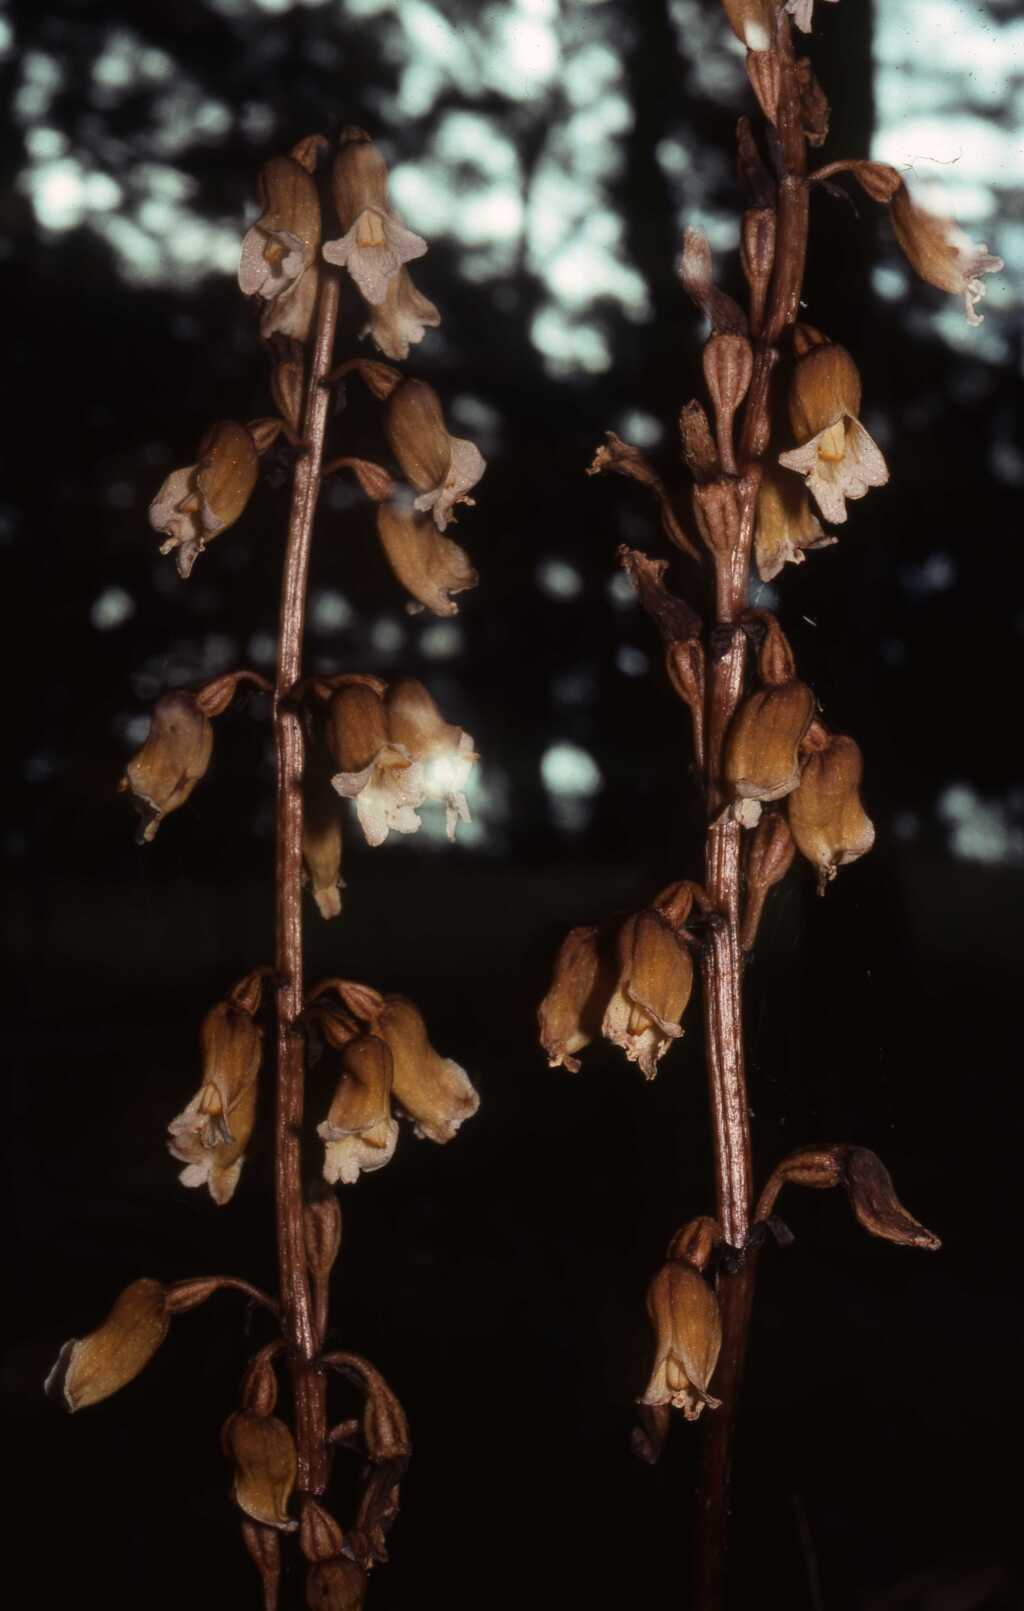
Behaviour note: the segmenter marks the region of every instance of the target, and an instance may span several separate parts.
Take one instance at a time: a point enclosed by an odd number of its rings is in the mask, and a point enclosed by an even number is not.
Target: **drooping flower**
[[[454,840],[458,822],[471,821],[465,791],[472,768],[478,759],[471,737],[462,729],[445,722],[435,702],[423,684],[415,679],[403,679],[390,686],[386,698],[388,736],[392,743],[405,750],[421,771],[423,799],[445,804],[447,838]]]
[[[244,426],[224,420],[212,426],[200,444],[197,463],[170,473],[148,508],[151,527],[167,536],[159,551],[164,554],[174,551],[179,575],[188,578],[196,560],[210,542],[240,517],[257,482],[258,454],[251,434]]]
[[[421,606],[440,616],[453,616],[460,610],[452,595],[477,586],[478,575],[467,554],[459,545],[439,532],[430,514],[418,513],[400,500],[379,505],[377,516],[378,533],[385,556],[395,577]]]
[[[231,1199],[240,1177],[245,1152],[255,1124],[258,1089],[258,1075],[262,1052],[262,1033],[251,1013],[232,999],[218,1003],[204,1018],[200,1034],[204,1083],[180,1115],[170,1122],[168,1147],[172,1155],[186,1165],[179,1178],[189,1188],[207,1186],[214,1201],[221,1207]]]
[[[297,1473],[297,1454],[291,1432],[284,1422],[273,1416],[241,1410],[229,1417],[223,1428],[222,1439],[224,1450],[234,1465],[234,1498],[240,1509],[255,1522],[283,1531],[294,1531],[298,1525],[288,1512],[288,1504],[295,1485]]]
[[[334,198],[343,234],[340,239],[324,243],[323,254],[328,262],[347,269],[366,302],[375,306],[384,302],[388,286],[404,264],[426,253],[427,243],[399,222],[389,207],[387,191],[387,165],[377,146],[358,130],[357,137],[345,140],[335,159],[332,176]]]
[[[342,1052],[342,1074],[326,1118],[316,1129],[325,1144],[324,1179],[331,1183],[355,1184],[361,1173],[369,1173],[386,1165],[393,1156],[398,1137],[398,1126],[391,1112],[393,1061],[391,1051],[383,1039],[368,1034],[352,1039]]]
[[[195,695],[186,690],[171,690],[160,696],[153,709],[150,728],[145,743],[128,765],[119,786],[121,792],[131,791],[133,804],[140,817],[138,837],[140,843],[151,842],[165,816],[184,804],[207,771],[212,754],[213,737],[212,724],[197,702]]]
[[[732,800],[772,801],[791,793],[800,782],[799,748],[814,717],[816,705],[812,690],[803,682],[793,679],[783,684],[755,690],[743,700],[733,717],[726,736],[723,761],[723,776]]]
[[[929,283],[944,291],[963,297],[967,322],[975,327],[983,322],[983,316],[976,311],[976,304],[985,294],[984,275],[1000,272],[1004,266],[1002,259],[988,252],[987,245],[973,243],[953,221],[930,213],[914,205],[905,185],[901,185],[889,203],[895,236],[914,270]]]
[[[766,464],[758,491],[754,544],[758,573],[762,581],[770,581],[781,572],[786,563],[802,563],[806,551],[833,544],[837,540],[825,532],[812,509],[806,488],[795,475]]]
[[[474,500],[467,495],[480,479],[486,467],[483,457],[473,443],[450,435],[445,428],[440,402],[435,391],[425,382],[407,378],[393,390],[386,404],[385,425],[390,445],[406,477],[417,493],[413,507],[418,511],[431,511],[438,530],[442,533],[454,518],[453,510],[459,502],[473,506]]]
[[[99,1328],[82,1339],[73,1339],[64,1345],[45,1383],[46,1392],[73,1412],[106,1399],[136,1377],[150,1361],[168,1333],[169,1319],[165,1289],[158,1281],[143,1279],[130,1284],[119,1296],[109,1314]]]
[[[276,332],[303,341],[307,340],[316,296],[317,274],[315,263],[321,228],[319,199],[315,180],[307,168],[290,156],[276,156],[263,166],[260,177],[261,214],[243,239],[238,275],[240,291],[265,303],[261,316],[261,334],[267,339]]]
[[[640,1403],[652,1406],[670,1404],[682,1410],[687,1420],[697,1420],[705,1406],[720,1408],[720,1402],[707,1391],[721,1349],[721,1321],[717,1298],[701,1274],[687,1261],[675,1258],[663,1265],[652,1281],[647,1295],[647,1308],[656,1336],[656,1353],[650,1381]]]
[[[820,340],[805,351],[795,366],[789,397],[790,418],[799,446],[778,456],[781,465],[804,476],[809,489],[825,518],[839,524],[847,519],[845,500],[862,498],[870,488],[887,483],[888,471],[880,449],[860,422],[861,383],[855,363],[843,347]]]
[[[852,863],[872,848],[876,832],[861,803],[860,789],[863,767],[861,752],[854,740],[844,735],[831,735],[824,749],[814,751],[807,757],[798,788],[790,795],[787,806],[790,829],[798,849],[817,870],[819,893],[823,893],[839,867]]]
[[[442,1144],[453,1139],[463,1122],[479,1109],[479,1097],[464,1069],[452,1060],[443,1058],[430,1043],[423,1018],[415,1004],[401,996],[387,996],[383,1011],[376,1020],[374,1031],[389,1046],[393,1061],[393,1098],[413,1122],[415,1135]]]
[[[603,1036],[623,1048],[629,1062],[638,1062],[647,1080],[655,1077],[661,1059],[672,1043],[683,1035],[681,1020],[692,991],[693,965],[690,954],[661,913],[649,908],[627,918],[617,938],[617,978],[602,1021]]]
[[[580,1062],[576,1054],[601,1033],[602,1020],[614,982],[600,944],[600,929],[595,926],[581,926],[570,931],[562,942],[555,961],[551,986],[538,1009],[540,1040],[552,1068],[561,1066],[574,1073],[580,1070]]]
[[[410,346],[421,342],[427,328],[437,328],[441,322],[441,315],[435,304],[417,290],[407,270],[403,266],[388,282],[384,298],[380,303],[368,305],[368,321],[360,333],[370,336],[380,351],[395,361],[404,361],[408,357]]]

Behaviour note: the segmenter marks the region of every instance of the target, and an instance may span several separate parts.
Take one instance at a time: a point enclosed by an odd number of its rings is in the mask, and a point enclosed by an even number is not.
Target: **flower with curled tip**
[[[477,586],[478,575],[467,554],[459,545],[439,532],[431,515],[417,512],[408,503],[397,500],[380,504],[377,513],[377,530],[385,557],[395,577],[417,603],[406,606],[411,612],[424,607],[436,615],[446,617],[460,613],[452,595]]]
[[[718,1408],[721,1402],[707,1392],[719,1355],[722,1337],[721,1320],[717,1298],[705,1279],[691,1263],[683,1259],[669,1259],[655,1275],[647,1294],[647,1308],[656,1335],[656,1351],[651,1377],[640,1403],[650,1406],[670,1404],[682,1411],[687,1420],[696,1421],[705,1407]]]
[[[212,754],[213,736],[212,724],[192,692],[176,688],[161,695],[153,709],[149,733],[142,747],[129,763],[118,787],[120,792],[131,792],[133,804],[140,817],[137,835],[139,844],[152,842],[165,816],[184,805],[208,768]]]
[[[551,1068],[562,1066],[574,1074],[580,1070],[580,1062],[576,1054],[600,1034],[603,1015],[615,981],[600,943],[600,929],[595,926],[581,926],[570,931],[562,942],[556,957],[551,985],[538,1010],[540,1040]]]
[[[362,336],[369,335],[379,350],[394,361],[403,361],[408,357],[410,346],[421,342],[427,328],[437,328],[441,322],[441,315],[435,304],[417,290],[406,268],[402,267],[388,282],[384,298],[380,303],[368,305],[368,321],[360,332]]]
[[[187,1188],[207,1186],[214,1201],[221,1207],[231,1199],[240,1177],[245,1152],[255,1124],[259,1070],[262,1054],[262,1032],[253,1017],[261,993],[257,975],[244,979],[228,999],[215,1005],[204,1018],[200,1033],[204,1080],[198,1093],[170,1124],[168,1146],[172,1156],[186,1165],[179,1178]]]
[[[682,1036],[681,1020],[693,988],[693,964],[690,954],[661,913],[649,908],[627,918],[618,933],[616,949],[617,972],[613,990],[603,1015],[602,1030],[604,1037],[623,1048],[629,1062],[638,1062],[647,1080],[656,1077],[659,1062],[674,1040]]]
[[[320,204],[315,180],[306,167],[292,156],[276,156],[264,165],[259,178],[261,214],[243,238],[238,275],[239,286],[244,295],[259,298],[265,305],[261,318],[261,332],[266,340],[273,333],[287,334],[304,341],[308,335],[316,293],[316,255],[321,233]]]
[[[463,1122],[479,1110],[479,1096],[464,1069],[451,1059],[443,1058],[430,1043],[423,1018],[415,1004],[400,996],[386,996],[383,1010],[375,1021],[374,1031],[389,1047],[393,1062],[393,1097],[401,1109],[413,1122],[415,1135],[443,1144],[453,1139]]]
[[[788,412],[799,446],[779,455],[779,464],[804,476],[809,489],[825,518],[839,524],[847,520],[846,499],[860,499],[871,488],[886,484],[889,473],[880,449],[860,422],[861,384],[856,366],[846,349],[818,337],[816,332],[802,338],[811,340],[796,363],[790,388]],[[800,326],[796,340],[801,344]]]
[[[379,149],[362,131],[352,130],[341,146],[334,160],[332,179],[334,199],[343,234],[340,239],[324,243],[323,256],[329,263],[347,269],[365,301],[372,306],[384,302],[389,284],[404,264],[425,254],[427,242],[401,224],[389,208],[387,190],[387,165]]]
[[[875,840],[875,830],[861,803],[860,789],[863,767],[861,752],[855,741],[844,735],[830,735],[824,748],[814,751],[807,757],[798,788],[788,797],[787,808],[790,829],[798,849],[817,870],[819,893],[823,893],[839,867],[854,862],[870,850]]]
[[[298,1524],[289,1514],[287,1508],[297,1477],[297,1456],[294,1441],[287,1425],[274,1416],[243,1409],[229,1417],[222,1431],[223,1448],[234,1467],[234,1498],[240,1509],[255,1522],[282,1531],[295,1531]]]
[[[149,507],[150,526],[167,537],[160,549],[161,554],[174,553],[180,577],[189,578],[196,560],[210,542],[242,516],[258,476],[258,451],[248,428],[228,420],[213,425],[200,443],[197,463],[170,473]]]
[[[324,1179],[330,1183],[354,1184],[361,1173],[369,1173],[386,1165],[393,1156],[398,1137],[398,1126],[390,1111],[393,1080],[393,1057],[384,1039],[367,1033],[351,1040],[342,1047],[342,1074],[326,1118],[316,1129],[325,1144]]]
[[[72,1412],[104,1400],[138,1376],[158,1350],[169,1330],[169,1315],[165,1289],[158,1281],[143,1279],[133,1283],[120,1294],[106,1319],[96,1331],[65,1343],[45,1383],[46,1393]]]
[[[1000,272],[1004,266],[1001,258],[989,253],[986,245],[972,243],[953,221],[930,213],[914,205],[904,183],[894,194],[889,204],[894,231],[899,244],[914,270],[927,282],[946,292],[963,297],[967,322],[975,327],[983,323],[983,316],[976,311],[976,304],[985,294],[984,275]]]
[[[413,507],[418,511],[431,511],[438,530],[444,532],[449,522],[454,520],[453,508],[460,503],[475,504],[468,494],[480,479],[486,467],[485,461],[473,442],[452,436],[446,431],[440,402],[434,389],[422,381],[407,378],[393,390],[386,404],[385,425],[389,443],[406,477],[417,493]]]

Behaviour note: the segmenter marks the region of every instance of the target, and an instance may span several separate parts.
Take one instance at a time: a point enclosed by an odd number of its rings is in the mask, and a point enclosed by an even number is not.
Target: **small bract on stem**
[[[405,264],[426,254],[427,243],[397,220],[389,205],[385,156],[363,130],[346,127],[335,150],[318,134],[267,161],[260,177],[261,212],[243,239],[238,284],[253,305],[270,362],[273,415],[210,426],[191,465],[169,474],[153,501],[149,518],[185,582],[211,542],[239,522],[258,488],[260,460],[279,440],[291,466],[291,505],[284,543],[276,676],[272,685],[251,671],[234,671],[196,690],[170,688],[156,702],[149,735],[121,781],[140,815],[139,843],[147,843],[205,780],[214,756],[214,724],[245,684],[269,696],[276,753],[276,933],[273,962],[256,966],[201,1018],[199,1087],[169,1125],[169,1151],[183,1165],[180,1180],[226,1207],[239,1188],[249,1141],[272,1107],[279,1290],[276,1299],[236,1277],[199,1277],[167,1288],[149,1279],[128,1286],[98,1330],[65,1346],[46,1385],[72,1411],[104,1400],[138,1375],[168,1336],[172,1320],[225,1288],[249,1296],[278,1330],[247,1364],[239,1403],[223,1424],[222,1441],[246,1547],[259,1573],[265,1611],[276,1611],[282,1578],[282,1540],[294,1533],[306,1563],[305,1602],[324,1611],[358,1611],[399,1507],[400,1486],[411,1447],[403,1410],[379,1371],[354,1355],[326,1355],[331,1273],[341,1248],[341,1212],[331,1187],[385,1166],[395,1153],[401,1121],[437,1144],[451,1141],[480,1100],[465,1070],[436,1051],[414,1003],[351,981],[333,978],[306,992],[302,883],[325,921],[341,915],[342,798],[352,799],[369,845],[419,830],[424,805],[444,806],[449,839],[469,816],[466,790],[477,755],[468,734],[445,721],[425,686],[409,677],[385,683],[366,670],[303,680],[303,637],[311,551],[324,479],[347,470],[378,515],[382,549],[412,609],[454,614],[453,596],[478,579],[467,554],[444,533],[486,469],[475,445],[449,435],[433,388],[358,349],[366,335],[390,359],[403,359],[441,315],[414,287]],[[358,375],[380,412],[380,462],[346,451],[344,419],[332,420],[332,388],[346,375]],[[318,1087],[312,1122],[325,1145],[322,1178],[306,1188],[302,1175],[307,1063],[317,1036],[337,1079],[333,1099]],[[352,1521],[343,1529],[331,1514],[331,1474],[337,1450],[363,1455]],[[329,1422],[327,1382],[330,1370],[346,1376],[363,1398],[364,1414],[342,1438]],[[291,1375],[291,1419],[275,1413],[280,1368]],[[274,1044],[274,1102],[265,1089],[268,1045]]]
[[[743,1036],[743,967],[772,891],[807,863],[823,896],[838,872],[869,852],[876,834],[861,797],[863,758],[853,737],[828,731],[777,618],[747,605],[751,563],[766,582],[839,539],[831,528],[856,521],[850,501],[880,496],[890,470],[861,420],[862,381],[852,354],[803,318],[802,298],[812,196],[824,180],[848,175],[890,212],[895,237],[918,274],[933,285],[964,298],[968,322],[999,259],[914,203],[901,176],[885,164],[845,159],[809,172],[809,152],[828,138],[829,102],[797,44],[822,18],[810,0],[723,0],[725,19],[742,45],[762,122],[739,119],[738,172],[746,194],[740,229],[740,260],[749,295],[746,308],[716,286],[710,246],[698,229],[685,230],[679,268],[683,288],[710,325],[701,356],[706,399],[683,400],[679,418],[682,457],[692,478],[687,508],[641,451],[609,431],[588,473],[627,475],[652,493],[662,534],[679,553],[679,584],[669,585],[669,561],[623,547],[618,557],[662,637],[668,682],[687,709],[705,816],[702,885],[682,879],[625,922],[575,927],[562,943],[539,1015],[540,1039],[551,1066],[578,1073],[585,1048],[603,1033],[651,1080],[676,1052],[695,965],[699,964],[715,1182],[715,1209],[678,1232],[648,1291],[656,1350],[632,1445],[645,1462],[657,1461],[675,1410],[704,1426],[696,1530],[695,1603],[699,1611],[720,1611],[724,1596],[730,1466],[759,1248],[770,1231],[783,1245],[793,1239],[772,1212],[781,1185],[845,1186],[859,1223],[871,1233],[913,1248],[936,1249],[939,1241],[900,1206],[883,1164],[870,1152],[841,1145],[798,1152],[772,1170],[757,1207]]]

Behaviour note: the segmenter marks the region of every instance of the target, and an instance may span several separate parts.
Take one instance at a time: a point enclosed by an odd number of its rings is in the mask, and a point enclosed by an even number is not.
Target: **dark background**
[[[483,844],[443,850],[420,839],[370,853],[348,832],[344,918],[327,926],[307,907],[311,975],[345,973],[416,998],[441,1049],[466,1064],[482,1093],[481,1112],[445,1150],[404,1135],[390,1167],[341,1192],[346,1231],[333,1312],[338,1343],[375,1359],[408,1406],[416,1448],[388,1568],[374,1575],[372,1605],[640,1605],[658,1593],[685,1605],[695,1433],[679,1425],[657,1471],[630,1459],[631,1404],[650,1363],[643,1290],[677,1224],[711,1207],[711,1167],[698,1021],[649,1088],[609,1047],[590,1048],[580,1077],[546,1071],[533,1020],[557,940],[569,925],[638,907],[668,878],[699,874],[696,804],[682,711],[664,687],[649,623],[608,596],[619,541],[664,550],[639,489],[582,475],[603,429],[637,406],[667,427],[658,459],[677,478],[671,421],[699,384],[700,321],[675,284],[675,200],[651,152],[670,136],[698,154],[727,148],[737,107],[707,98],[662,4],[611,3],[634,118],[605,201],[626,220],[627,257],[648,284],[652,316],[630,323],[610,301],[595,310],[614,358],[608,373],[551,377],[529,335],[544,289],[525,261],[493,283],[463,276],[457,239],[435,238],[416,279],[445,315],[408,363],[449,398],[469,392],[493,410],[488,473],[458,530],[483,578],[463,601],[461,653],[433,659],[413,622],[399,652],[374,647],[372,623],[405,619],[364,505],[335,491],[321,519],[312,587],[341,590],[355,612],[343,630],[310,632],[309,666],[421,675],[482,750],[496,800]],[[42,1401],[40,1382],[63,1340],[93,1327],[128,1280],[226,1271],[274,1283],[269,1141],[264,1121],[230,1208],[179,1188],[163,1130],[197,1084],[196,1031],[207,1006],[272,950],[271,769],[259,700],[217,722],[215,766],[192,802],[142,851],[115,788],[137,719],[160,690],[246,661],[253,635],[273,632],[287,489],[269,483],[183,586],[156,553],[145,506],[215,417],[250,418],[268,409],[257,332],[226,274],[185,290],[129,286],[95,230],[43,230],[22,184],[24,126],[9,109],[21,57],[48,52],[65,70],[47,120],[130,179],[153,146],[152,92],[142,81],[106,105],[89,92],[89,63],[126,22],[233,113],[216,140],[197,130],[175,162],[195,179],[194,210],[242,222],[261,161],[307,131],[355,122],[379,131],[395,161],[421,151],[456,91],[399,125],[381,119],[397,70],[380,25],[329,7],[270,15],[179,0],[142,6],[67,1],[22,11],[4,86],[5,537],[8,759],[5,1063],[10,1072],[5,1161],[13,1285],[6,1377],[24,1509],[11,1549],[28,1551],[36,1604],[99,1596],[109,1606],[254,1603],[257,1581],[240,1548],[217,1434],[261,1325],[227,1295],[180,1321],[150,1369],[115,1399],[71,1421]],[[782,578],[781,615],[830,724],[861,742],[878,845],[818,902],[804,867],[775,895],[748,978],[749,1055],[759,1178],[785,1150],[820,1137],[871,1145],[887,1160],[904,1200],[945,1242],[935,1258],[867,1241],[832,1193],[784,1202],[797,1245],[764,1257],[736,1474],[735,1599],[814,1607],[1017,1605],[1020,1293],[1018,1279],[1020,794],[1015,795],[1021,551],[1014,475],[993,469],[1018,404],[1013,364],[951,351],[921,314],[942,298],[915,285],[910,304],[871,295],[870,265],[892,245],[875,210],[817,203],[807,313],[856,354],[892,484],[853,509],[840,543]],[[829,156],[867,151],[872,126],[870,8],[846,0],[825,12],[813,54],[834,102]],[[514,136],[527,169],[565,110],[557,82],[538,103],[489,92],[463,98]],[[605,785],[570,826],[541,782],[541,756],[564,740],[595,756]],[[955,784],[972,790],[989,859],[964,856],[942,796]],[[581,590],[560,600],[537,588],[537,564],[552,556],[576,567]],[[135,612],[109,631],[93,624],[94,600],[112,585],[127,590]],[[707,155],[715,204],[737,205],[729,166]],[[936,553],[954,557],[953,586],[920,585]],[[272,108],[274,130],[251,133],[252,98]],[[650,657],[639,676],[618,669],[623,645]],[[1008,353],[1020,352],[1008,313],[996,314]],[[312,1075],[311,1117],[327,1105]]]

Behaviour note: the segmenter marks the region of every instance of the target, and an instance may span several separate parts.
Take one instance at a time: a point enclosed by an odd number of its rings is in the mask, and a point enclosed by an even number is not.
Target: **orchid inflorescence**
[[[422,1138],[446,1145],[480,1102],[462,1066],[436,1052],[415,1002],[341,977],[304,987],[300,877],[325,920],[341,913],[341,799],[350,799],[369,846],[418,831],[423,807],[442,806],[449,840],[469,817],[466,791],[477,756],[470,736],[444,719],[426,687],[411,677],[386,682],[369,671],[303,678],[300,674],[305,587],[316,500],[325,477],[347,471],[375,509],[382,550],[412,612],[456,613],[452,595],[476,585],[476,569],[448,533],[486,467],[474,444],[449,434],[437,393],[394,367],[441,317],[412,283],[406,264],[424,255],[428,244],[400,221],[389,203],[384,155],[362,129],[346,128],[333,154],[324,138],[311,136],[265,164],[260,177],[261,211],[243,241],[238,285],[254,306],[271,364],[272,415],[211,425],[192,464],[169,474],[150,505],[150,520],[185,580],[212,541],[242,518],[271,447],[290,460],[293,480],[276,681],[239,669],[195,689],[171,688],[157,699],[148,735],[120,782],[138,812],[138,843],[151,843],[167,817],[185,806],[211,766],[215,723],[245,686],[271,697],[278,758],[277,833],[278,927],[275,959],[248,972],[201,1019],[199,1087],[168,1126],[168,1146],[186,1187],[205,1188],[217,1206],[231,1202],[267,1098],[263,1086],[268,1002],[276,998],[275,1182],[281,1292],[277,1299],[234,1277],[202,1277],[170,1286],[144,1278],[125,1289],[100,1327],[63,1348],[47,1387],[71,1411],[103,1401],[137,1376],[164,1342],[173,1318],[224,1289],[244,1293],[273,1322],[276,1333],[246,1366],[239,1405],[221,1432],[246,1546],[258,1569],[267,1611],[278,1605],[282,1538],[294,1532],[307,1565],[305,1603],[315,1611],[358,1611],[374,1564],[383,1560],[411,1444],[402,1405],[374,1366],[354,1353],[326,1352],[330,1275],[341,1245],[341,1212],[332,1186],[353,1184],[393,1158],[402,1119]],[[325,449],[330,396],[341,406],[346,377],[357,377],[380,408],[382,462]],[[355,1517],[344,1529],[327,1508],[332,1460],[340,1448],[362,1455]],[[307,1071],[321,1178],[303,1189],[301,1117]],[[327,1377],[339,1376],[357,1391],[362,1415],[328,1426]],[[351,313],[355,338],[368,337],[384,358],[334,354],[339,311]],[[291,1372],[295,1429],[275,1414],[280,1366]],[[348,310],[341,303],[342,275],[350,281]]]
[[[919,275],[940,289],[963,296],[968,321],[975,325],[984,276],[1003,267],[999,259],[917,205],[898,171],[875,161],[839,161],[809,172],[808,151],[826,140],[830,107],[809,61],[798,55],[793,26],[807,33],[815,20],[812,0],[722,0],[728,22],[745,47],[748,76],[765,121],[759,133],[746,116],[738,124],[738,174],[747,196],[740,229],[740,262],[749,292],[746,309],[715,284],[710,246],[700,230],[686,229],[678,267],[682,286],[710,325],[701,357],[708,402],[687,400],[679,415],[681,456],[691,480],[688,500],[678,497],[641,450],[609,431],[587,473],[624,475],[648,489],[675,557],[680,581],[669,586],[669,560],[622,547],[618,558],[663,639],[667,680],[690,712],[694,763],[705,806],[704,881],[677,880],[633,914],[572,929],[557,952],[551,986],[539,1009],[540,1040],[551,1066],[579,1071],[579,1053],[598,1036],[620,1047],[650,1081],[683,1032],[696,972],[701,974],[715,1160],[716,1213],[689,1221],[674,1237],[647,1295],[656,1341],[652,1374],[640,1402],[634,1447],[645,1460],[657,1459],[674,1406],[690,1421],[711,1409],[699,1495],[697,1603],[702,1611],[721,1606],[731,1438],[751,1303],[754,1256],[767,1232],[792,1240],[772,1211],[782,1183],[846,1187],[858,1219],[871,1233],[908,1246],[936,1249],[938,1241],[901,1208],[884,1167],[872,1152],[841,1146],[802,1150],[778,1165],[755,1205],[742,1037],[742,970],[770,894],[801,860],[813,869],[819,894],[872,847],[876,832],[861,800],[862,754],[854,738],[828,727],[776,615],[747,601],[751,564],[765,583],[835,541],[852,503],[885,486],[890,470],[862,420],[862,382],[852,354],[804,318],[801,300],[811,198],[847,175],[889,212],[896,240]]]

